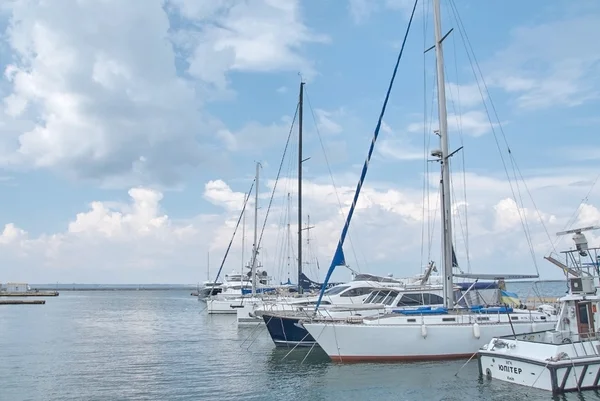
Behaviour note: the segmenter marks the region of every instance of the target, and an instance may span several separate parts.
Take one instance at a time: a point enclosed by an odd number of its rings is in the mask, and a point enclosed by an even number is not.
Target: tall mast
[[[442,210],[442,220],[443,264],[444,280],[443,284],[444,296],[444,306],[449,308],[454,307],[452,259],[452,232],[449,166],[447,119],[445,88],[445,79],[444,75],[442,41],[440,7],[439,0],[433,0],[434,4],[433,12],[434,16],[435,33],[435,47],[437,72],[439,132],[441,147],[442,188],[441,194]]]
[[[207,252],[207,280],[210,280],[210,274],[209,276],[210,268],[210,261],[209,252]]]
[[[300,280],[302,273],[302,160],[302,143],[303,121],[303,92],[304,82],[301,81],[300,85],[299,102],[299,121],[298,144],[298,224],[298,276],[297,280],[298,286],[298,293],[302,295],[303,291]]]
[[[256,163],[255,192],[255,201],[254,224],[254,238],[253,253],[251,274],[252,284],[252,295],[254,298],[256,291],[256,266],[258,250],[257,247],[258,246],[257,241],[258,214],[258,199],[259,177],[259,171],[260,163],[258,162]]]
[[[245,228],[246,214],[246,210],[241,211],[243,215],[242,226],[242,241],[241,248],[242,246],[241,253],[242,264],[241,269],[241,274],[243,277],[244,272],[245,262],[244,255],[245,257]]]
[[[292,251],[292,247],[291,224],[291,195],[289,192],[287,197],[288,203],[288,213],[287,236],[287,268],[288,280],[290,276],[291,267],[292,263],[291,259]]]

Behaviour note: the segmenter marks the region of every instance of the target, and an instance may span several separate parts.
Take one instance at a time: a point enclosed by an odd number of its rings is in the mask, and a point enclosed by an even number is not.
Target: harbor
[[[534,389],[507,387],[492,381],[479,382],[477,359],[473,359],[461,370],[464,361],[442,361],[434,363],[333,364],[319,347],[298,349],[275,347],[265,326],[237,328],[233,316],[211,315],[202,310],[203,304],[189,296],[189,290],[172,289],[163,291],[68,291],[39,308],[3,308],[0,314],[0,348],[7,350],[0,372],[8,389],[20,388],[20,395],[10,399],[35,399],[34,393],[42,389],[47,394],[60,393],[56,400],[105,398],[117,399],[123,390],[150,393],[149,399],[276,401],[294,396],[300,388],[305,399],[329,399],[358,400],[374,396],[386,400],[500,400],[510,397],[538,401],[548,400],[547,396]],[[552,296],[564,293],[564,284],[554,283],[540,283]],[[532,283],[520,283],[508,288],[524,296]],[[14,367],[27,364],[29,374],[24,376],[10,375]],[[585,394],[583,400],[591,401],[600,399]],[[567,401],[582,400],[566,396]],[[120,385],[105,386],[106,381]],[[55,375],[55,369],[60,369],[61,375]]]
[[[159,0],[142,2],[13,0],[0,5],[0,130],[0,400],[349,401],[600,401],[600,135],[594,134],[600,120],[600,1],[557,2],[422,0],[261,1]]]
[[[54,297],[59,296],[59,291],[44,290],[40,290],[36,288],[31,288],[28,283],[16,282],[8,282],[5,284],[0,284],[0,297]]]

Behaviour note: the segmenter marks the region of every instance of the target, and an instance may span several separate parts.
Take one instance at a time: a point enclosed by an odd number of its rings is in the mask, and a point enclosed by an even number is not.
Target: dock
[[[0,305],[42,305],[46,303],[46,301],[44,300],[18,300],[14,299],[16,300],[0,300]]]
[[[60,292],[56,291],[34,291],[18,292],[14,292],[0,291],[0,297],[41,297],[58,296]]]

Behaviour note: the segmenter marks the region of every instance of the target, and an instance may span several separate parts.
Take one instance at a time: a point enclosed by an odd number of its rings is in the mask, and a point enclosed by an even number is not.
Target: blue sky
[[[0,200],[0,228],[6,224],[0,243],[0,279],[36,282],[195,282],[206,277],[205,254],[210,250],[212,260],[221,260],[254,173],[254,161],[261,160],[261,216],[262,220],[296,106],[300,72],[306,81],[304,157],[305,210],[311,217],[321,271],[312,274],[322,278],[343,224],[317,133],[317,126],[343,203],[351,200],[414,2],[405,0],[287,1],[254,0],[249,2],[180,0],[131,2],[75,3],[66,0],[40,4],[15,0],[0,7],[0,67],[4,72],[0,85]],[[585,195],[592,189],[574,224],[598,224],[596,177],[600,139],[594,133],[598,122],[600,45],[594,40],[600,28],[600,7],[595,1],[464,2],[454,2],[490,93],[484,92],[486,105],[492,100],[508,142],[536,206],[523,191],[525,211],[533,239],[536,262],[543,278],[557,278],[560,273],[541,258],[550,250],[548,235],[563,229]],[[358,260],[352,261],[350,245],[345,251],[353,269],[400,276],[417,274],[429,258],[439,259],[439,224],[433,233],[430,256],[422,253],[423,203],[423,121],[435,128],[435,54],[422,52],[433,43],[431,4],[419,2],[356,216],[350,230]],[[465,161],[469,228],[469,261],[473,271],[535,271],[511,193],[459,28],[448,1],[442,0],[443,32],[454,29],[444,43],[451,148],[465,147],[454,159],[456,203],[463,202],[462,157]],[[296,185],[289,181],[274,204],[264,242],[263,262],[277,278],[287,279],[280,256],[282,197]],[[431,216],[437,216],[436,201],[436,165],[430,164]],[[242,264],[238,238],[226,271]],[[456,240],[462,267],[468,268],[465,238]],[[458,206],[454,232],[463,236],[464,207]],[[286,160],[284,174],[296,177]],[[349,271],[341,269],[336,277],[346,280]],[[295,158],[295,134],[288,157]],[[429,130],[425,138],[435,144],[436,139]],[[138,187],[133,199],[127,191]]]

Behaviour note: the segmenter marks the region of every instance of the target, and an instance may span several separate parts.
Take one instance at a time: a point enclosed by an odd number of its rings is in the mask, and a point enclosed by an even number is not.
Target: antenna
[[[572,238],[580,255],[585,257],[589,254],[587,252],[588,248],[588,243],[587,239],[583,233],[582,235],[582,231],[587,231],[591,230],[600,229],[600,226],[587,226],[589,227],[578,228],[560,232],[559,231],[556,235],[574,234]]]
[[[574,233],[581,234],[582,231],[587,231],[591,230],[600,229],[600,226],[587,226],[589,227],[578,228],[565,231],[563,231],[556,233],[557,237],[559,235],[564,235]]]

